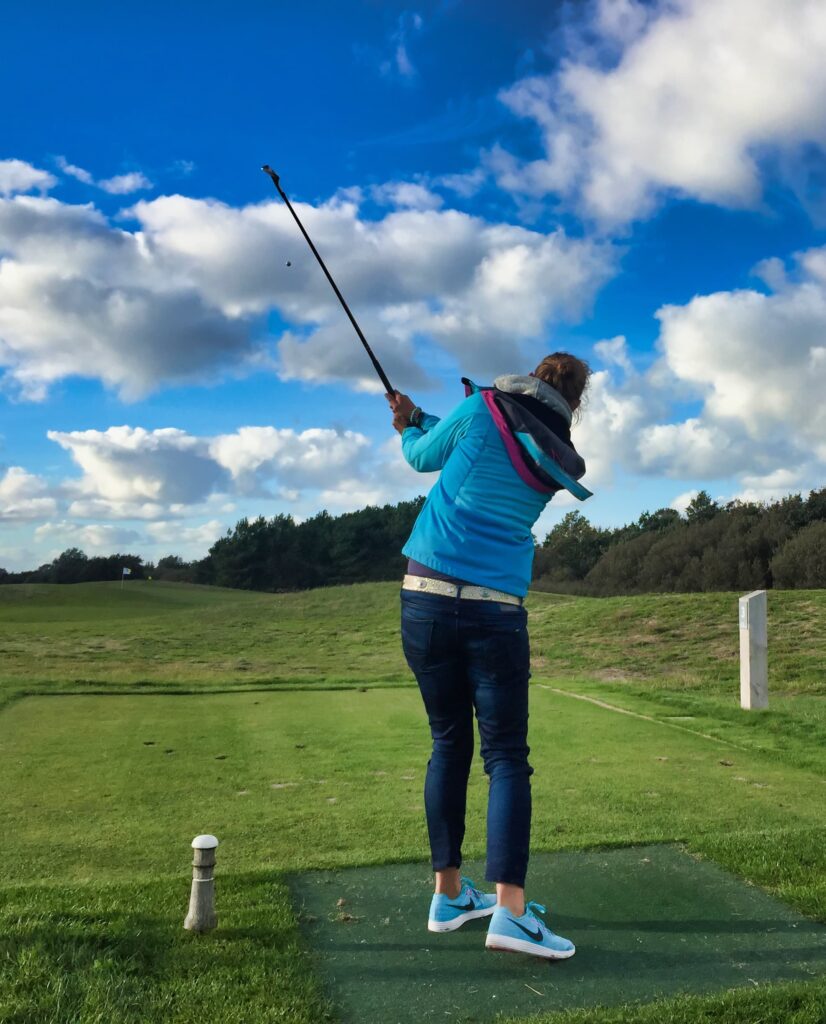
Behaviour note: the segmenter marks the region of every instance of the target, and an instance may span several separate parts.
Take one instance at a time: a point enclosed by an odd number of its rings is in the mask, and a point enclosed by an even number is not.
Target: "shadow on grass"
[[[143,1024],[155,1021],[193,1022],[209,1019],[236,1024],[274,1020],[300,1024],[329,1021],[329,1011],[299,941],[286,890],[279,880],[269,875],[256,874],[221,879],[218,932],[198,936],[182,929],[190,889],[187,879],[123,886],[29,886],[4,890],[0,895],[0,1019],[6,1024],[44,1024],[57,1021]]]

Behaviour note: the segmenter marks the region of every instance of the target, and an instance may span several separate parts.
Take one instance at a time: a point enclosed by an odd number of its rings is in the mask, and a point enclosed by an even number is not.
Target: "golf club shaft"
[[[304,227],[280,184],[280,177],[267,165],[263,165],[262,170],[270,176],[279,194],[286,204],[346,313],[369,357],[380,379],[388,394],[394,394],[395,392],[381,365],[372,350],[348,305],[310,237]]]

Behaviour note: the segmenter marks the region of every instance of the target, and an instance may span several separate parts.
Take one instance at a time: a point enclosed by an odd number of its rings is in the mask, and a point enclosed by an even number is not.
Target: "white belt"
[[[518,605],[522,605],[522,598],[511,594],[489,588],[472,585],[459,585],[438,579],[406,574],[403,580],[402,589],[463,599],[489,601]]]

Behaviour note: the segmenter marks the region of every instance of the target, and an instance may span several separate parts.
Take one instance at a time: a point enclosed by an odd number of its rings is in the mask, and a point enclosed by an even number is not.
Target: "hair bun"
[[[587,388],[592,371],[588,363],[568,353],[556,352],[544,358],[533,372],[533,376],[549,384],[557,390],[574,410],[581,405],[583,395]]]

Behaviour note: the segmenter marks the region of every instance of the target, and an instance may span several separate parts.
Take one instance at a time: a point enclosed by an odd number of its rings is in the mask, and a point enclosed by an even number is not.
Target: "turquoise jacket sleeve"
[[[423,411],[419,426],[422,432],[427,432],[435,427],[440,421],[440,417],[432,414],[424,413]]]
[[[430,414],[423,414],[420,428],[408,427],[402,432],[402,449],[404,457],[411,467],[420,472],[431,472],[442,469],[455,446],[468,429],[471,418],[465,402],[458,405],[449,415],[442,419]]]

